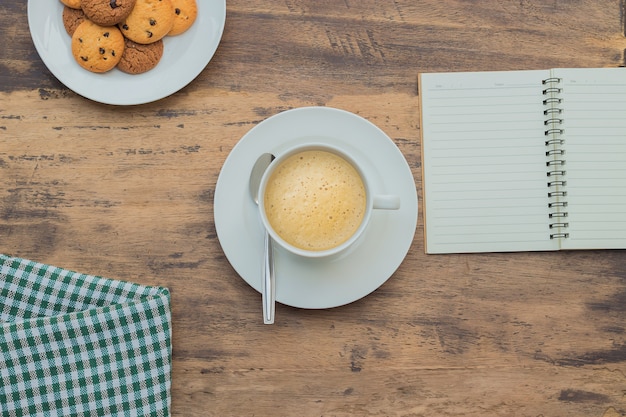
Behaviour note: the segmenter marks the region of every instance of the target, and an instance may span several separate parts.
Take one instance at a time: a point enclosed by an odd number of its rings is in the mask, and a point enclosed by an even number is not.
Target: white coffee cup
[[[263,223],[274,242],[290,252],[304,257],[317,258],[338,254],[357,242],[367,228],[374,209],[395,210],[400,209],[400,197],[396,195],[378,194],[372,187],[362,169],[348,153],[338,147],[319,143],[310,143],[293,147],[279,154],[266,170],[261,181],[259,193],[259,209]],[[323,166],[333,165],[333,172],[340,171],[342,175],[328,174]],[[283,216],[280,212],[289,213]],[[272,198],[273,204],[268,201]]]

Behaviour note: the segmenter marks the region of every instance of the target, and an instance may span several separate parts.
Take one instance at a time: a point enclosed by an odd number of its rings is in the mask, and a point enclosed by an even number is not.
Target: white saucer
[[[198,1],[198,15],[193,25],[182,35],[164,37],[164,51],[162,59],[154,69],[140,75],[131,75],[115,69],[103,74],[92,73],[80,67],[75,61],[71,52],[71,38],[65,30],[62,19],[63,5],[59,0],[28,0],[28,19],[31,36],[37,51],[46,66],[59,81],[78,94],[89,99],[107,104],[124,105],[142,104],[160,99],[175,93],[197,77],[214,55],[221,39],[225,23],[226,13],[226,0],[206,0]]]
[[[269,118],[255,126],[237,143],[224,163],[217,182],[214,200],[215,222],[219,241],[230,263],[241,277],[256,290],[260,292],[263,260],[263,230],[257,206],[251,199],[248,186],[250,172],[258,156],[266,151],[278,155],[289,147],[307,141],[332,144],[348,150],[368,175],[377,194],[399,194],[402,206],[398,211],[375,210],[368,228],[360,242],[339,257],[330,259],[305,259],[278,248],[275,252],[276,298],[278,302],[294,307],[316,309],[336,307],[355,301],[373,292],[393,274],[405,257],[414,237],[418,212],[416,188],[412,173],[402,154],[388,136],[377,127],[360,116],[338,109],[323,107],[304,107],[283,112]]]

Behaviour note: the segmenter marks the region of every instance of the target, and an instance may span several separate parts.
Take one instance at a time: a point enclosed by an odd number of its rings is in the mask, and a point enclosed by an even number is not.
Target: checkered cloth
[[[168,289],[144,286],[70,271],[22,259],[0,255],[0,416],[168,416],[170,412],[171,323]]]

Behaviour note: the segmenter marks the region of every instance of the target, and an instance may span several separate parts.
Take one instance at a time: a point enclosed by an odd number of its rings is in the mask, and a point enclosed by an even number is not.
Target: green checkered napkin
[[[144,286],[70,271],[22,259],[0,255],[0,416],[147,416],[168,416],[170,407],[171,328],[169,293],[166,288]]]

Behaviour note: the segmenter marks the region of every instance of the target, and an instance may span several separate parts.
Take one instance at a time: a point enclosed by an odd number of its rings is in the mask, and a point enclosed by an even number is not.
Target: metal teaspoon
[[[262,288],[263,319],[265,324],[273,324],[275,312],[275,281],[272,243],[266,228],[264,231],[264,262]],[[259,205],[259,189],[262,176],[269,165],[275,156],[269,153],[264,153],[258,158],[253,167],[251,172],[249,184],[251,197],[256,204]]]

